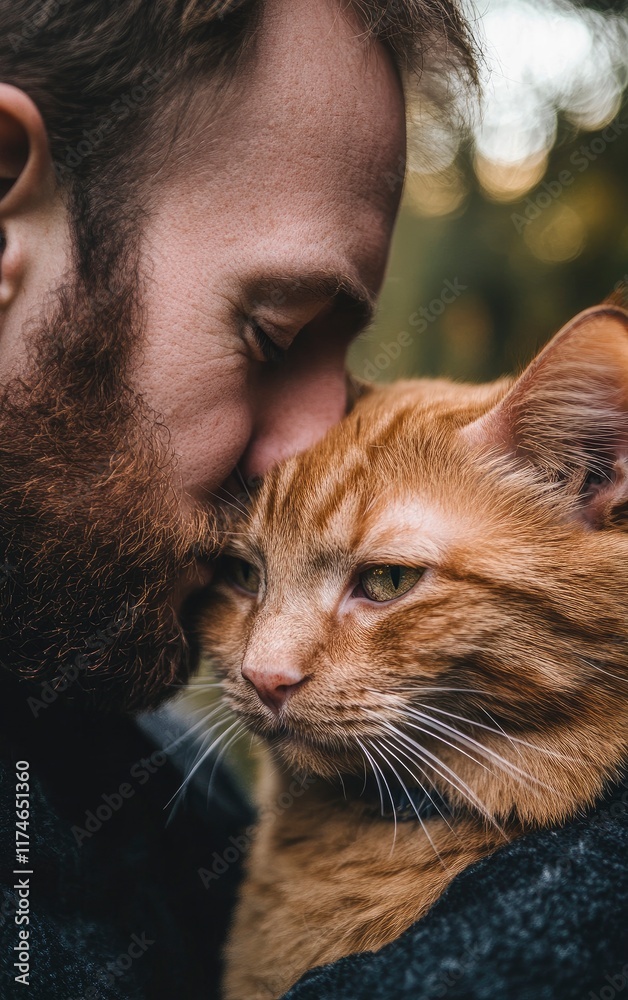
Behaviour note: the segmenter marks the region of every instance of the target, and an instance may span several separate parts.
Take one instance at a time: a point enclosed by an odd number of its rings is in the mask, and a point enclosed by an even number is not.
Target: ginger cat
[[[584,312],[563,329],[518,379],[475,388],[441,381],[409,381],[370,389],[322,442],[269,474],[232,538],[200,629],[202,645],[213,661],[231,706],[269,748],[259,794],[260,819],[228,946],[224,995],[229,1000],[278,997],[308,969],[356,951],[380,948],[423,915],[462,869],[530,829],[562,823],[594,802],[628,757],[628,314],[611,304]]]

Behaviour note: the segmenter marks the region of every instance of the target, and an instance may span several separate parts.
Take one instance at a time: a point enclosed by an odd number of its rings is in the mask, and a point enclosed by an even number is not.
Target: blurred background
[[[354,345],[350,364],[357,375],[381,381],[408,375],[445,375],[460,380],[485,380],[519,369],[560,326],[580,310],[604,300],[628,275],[628,4],[585,4],[562,0],[479,0],[466,6],[483,53],[481,108],[460,103],[460,117],[466,117],[467,127],[444,126],[425,100],[410,111],[409,165],[400,217],[377,321]]]

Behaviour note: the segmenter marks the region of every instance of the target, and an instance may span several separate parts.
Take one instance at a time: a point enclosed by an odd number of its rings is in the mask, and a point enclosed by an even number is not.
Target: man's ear
[[[55,179],[46,130],[42,117],[32,100],[22,91],[10,85],[0,83],[0,313],[15,300],[24,280],[24,273],[34,252],[26,234],[25,224],[30,214],[41,212],[54,194]]]
[[[519,462],[530,463],[548,480],[562,489],[571,506],[590,526],[601,527],[624,519],[628,508],[628,312],[619,306],[604,305],[584,311],[562,329],[528,367],[503,398],[493,409],[463,429],[462,436],[471,444],[510,455]]]
[[[10,85],[0,83],[0,219],[13,212],[38,194],[51,176],[52,166],[46,130],[42,117],[32,100],[23,92]]]

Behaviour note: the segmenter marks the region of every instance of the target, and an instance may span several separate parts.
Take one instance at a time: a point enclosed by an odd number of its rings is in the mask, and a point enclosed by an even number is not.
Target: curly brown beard
[[[217,515],[212,510],[183,514],[181,498],[174,487],[174,464],[166,428],[125,381],[130,359],[141,340],[138,269],[120,260],[99,289],[79,277],[58,292],[52,313],[32,334],[33,351],[26,371],[5,386],[0,397],[0,661],[6,680],[18,678],[26,696],[37,698],[38,693],[62,692],[63,701],[107,711],[132,710],[154,706],[188,677],[196,655],[171,605],[173,591],[182,574],[195,565],[195,556],[208,559],[217,549]]]

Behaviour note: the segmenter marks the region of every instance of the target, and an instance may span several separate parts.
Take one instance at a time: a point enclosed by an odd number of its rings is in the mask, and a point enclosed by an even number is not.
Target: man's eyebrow
[[[250,282],[252,293],[253,305],[280,305],[298,300],[300,296],[307,295],[325,302],[335,300],[342,310],[352,314],[352,319],[356,326],[362,327],[367,325],[372,321],[376,303],[375,296],[360,282],[339,272],[327,271],[310,271],[291,274],[281,273],[273,275],[266,273],[253,277]]]

